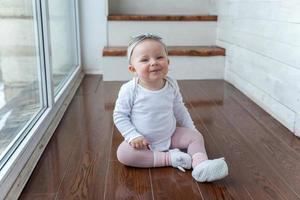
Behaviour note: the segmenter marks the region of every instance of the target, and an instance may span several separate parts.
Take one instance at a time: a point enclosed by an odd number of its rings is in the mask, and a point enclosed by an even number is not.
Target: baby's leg
[[[193,168],[203,161],[207,160],[207,154],[205,148],[203,136],[197,131],[187,128],[181,127],[177,127],[172,137],[172,141],[171,146],[172,148],[187,149],[187,153],[191,155],[192,157],[192,166]]]
[[[204,140],[202,135],[198,132],[187,128],[177,128],[172,138],[172,148],[187,148],[188,153],[192,156],[192,165],[193,169],[192,174],[193,178],[200,182],[207,182],[218,180],[223,178],[228,175],[228,168],[224,158],[221,158],[212,160],[208,160],[204,144]]]
[[[167,153],[163,152],[153,151],[147,149],[143,150],[139,150],[135,149],[131,146],[125,141],[123,141],[119,146],[117,152],[117,157],[119,161],[123,164],[128,166],[144,168],[155,167],[169,166],[170,165],[169,160]]]

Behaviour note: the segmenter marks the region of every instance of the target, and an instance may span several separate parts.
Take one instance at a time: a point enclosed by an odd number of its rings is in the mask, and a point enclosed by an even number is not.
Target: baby
[[[228,168],[224,158],[208,160],[203,137],[200,132],[196,129],[188,111],[184,104],[177,82],[172,78],[167,76],[169,68],[169,62],[166,45],[162,42],[162,38],[151,34],[143,34],[132,38],[128,48],[127,53],[129,64],[128,70],[137,75],[132,80],[122,85],[119,92],[113,115],[115,125],[125,139],[118,148],[117,153],[118,160],[125,165],[135,167],[145,168],[154,167],[172,166],[181,170],[193,168],[192,174],[193,178],[199,182],[209,182],[221,179],[228,175]],[[186,154],[178,149],[188,149]],[[181,127],[176,127],[177,122]]]

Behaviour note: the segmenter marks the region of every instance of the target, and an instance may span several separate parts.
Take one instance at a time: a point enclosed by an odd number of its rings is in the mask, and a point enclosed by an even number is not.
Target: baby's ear
[[[136,71],[133,65],[129,65],[128,68],[129,71],[133,73],[136,72]]]

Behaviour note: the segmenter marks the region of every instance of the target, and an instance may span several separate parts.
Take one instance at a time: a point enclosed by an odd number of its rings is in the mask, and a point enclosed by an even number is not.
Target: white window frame
[[[69,78],[54,98],[54,91],[52,81],[52,74],[49,56],[49,33],[43,30],[47,30],[47,15],[46,11],[48,10],[46,1],[42,0],[33,0],[36,10],[35,12],[37,21],[37,29],[40,35],[42,31],[43,31],[44,42],[40,36],[38,36],[41,53],[45,55],[45,60],[41,58],[40,66],[45,68],[45,73],[41,74],[46,78],[43,81],[43,85],[47,84],[47,88],[44,88],[43,98],[46,99],[47,107],[17,148],[0,171],[0,199],[4,199],[9,195],[13,195],[15,199],[19,196],[23,188],[24,187],[48,142],[53,134],[55,127],[54,127],[47,137],[45,133],[49,132],[49,128],[57,116],[64,104],[67,98],[70,98],[70,94],[74,87],[75,84],[78,79],[82,78],[82,74],[80,44],[79,17],[78,0],[74,0],[75,4],[76,31],[77,55],[78,60],[76,68],[69,77]],[[47,138],[44,145],[40,145],[39,142],[45,137]],[[14,194],[10,194],[12,189],[14,188]],[[32,155],[36,155],[34,159],[32,161]],[[31,164],[27,164],[30,160]],[[43,16],[40,16],[41,12]]]

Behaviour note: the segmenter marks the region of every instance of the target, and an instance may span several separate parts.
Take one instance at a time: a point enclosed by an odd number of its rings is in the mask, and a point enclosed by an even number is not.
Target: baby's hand
[[[138,137],[134,139],[130,142],[130,145],[136,149],[140,150],[143,149],[148,149],[149,142],[142,136],[141,136],[139,137]]]

